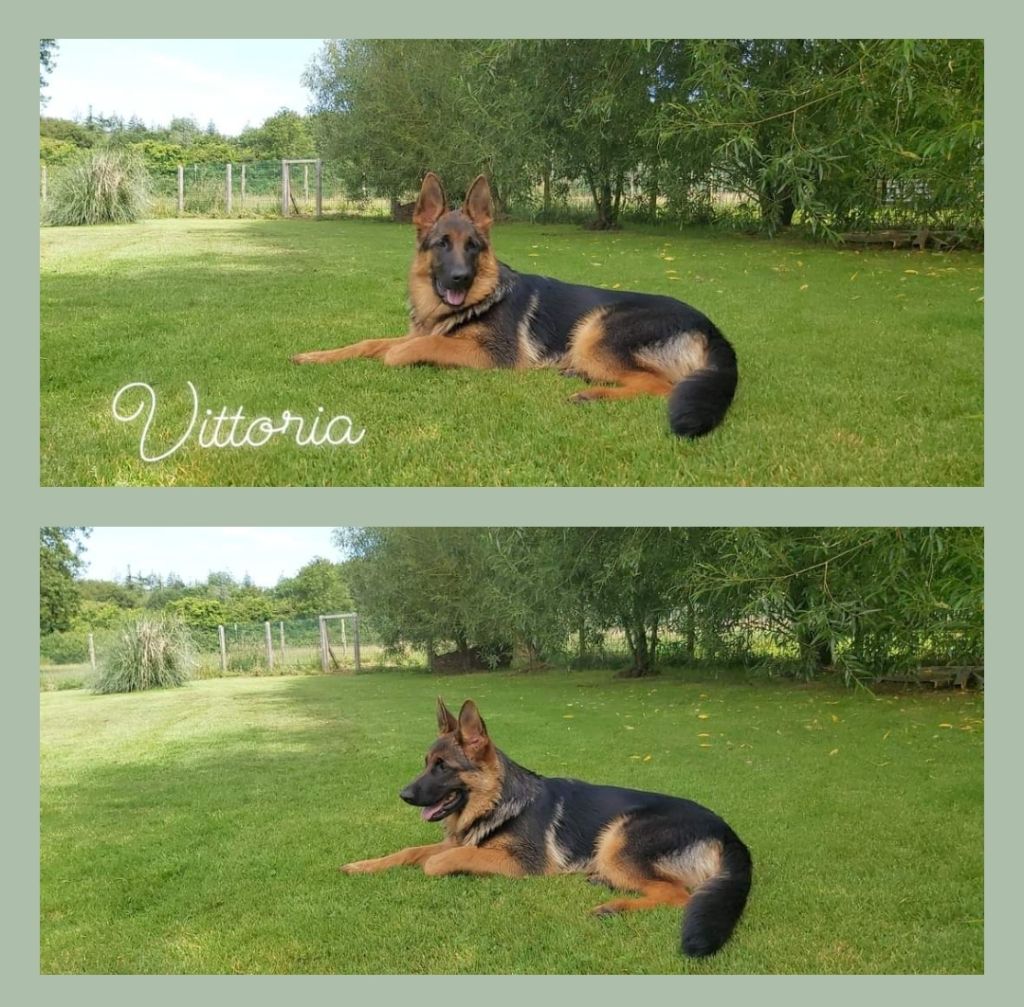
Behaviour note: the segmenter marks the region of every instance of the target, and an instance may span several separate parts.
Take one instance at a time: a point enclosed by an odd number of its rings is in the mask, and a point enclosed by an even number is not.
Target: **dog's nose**
[[[458,286],[467,285],[471,275],[468,270],[457,270],[450,273],[450,280],[453,286]]]
[[[402,789],[399,793],[399,797],[404,801],[411,804],[415,802],[412,786],[410,785]]]

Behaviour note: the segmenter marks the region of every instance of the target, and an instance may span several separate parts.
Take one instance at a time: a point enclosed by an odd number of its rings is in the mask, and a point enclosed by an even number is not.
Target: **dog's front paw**
[[[568,401],[575,404],[581,404],[593,401],[602,396],[593,389],[587,389],[575,393],[568,398]]]
[[[333,351],[311,351],[297,354],[291,357],[291,362],[297,364],[325,363],[337,358]]]
[[[368,873],[372,873],[375,869],[377,860],[365,860],[345,864],[338,868],[340,872],[349,874]]]

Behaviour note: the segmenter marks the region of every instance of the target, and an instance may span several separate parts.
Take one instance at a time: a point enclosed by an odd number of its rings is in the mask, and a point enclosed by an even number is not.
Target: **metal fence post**
[[[230,216],[232,209],[232,162],[227,162],[226,167],[226,214]]]
[[[319,616],[319,633],[320,643],[321,665],[322,671],[325,675],[328,671],[328,649],[325,624],[325,620],[323,616]]]
[[[246,186],[246,165],[244,162],[241,166],[240,202],[240,209],[244,211],[244,206]]]
[[[223,625],[218,625],[218,631],[221,672],[227,674],[227,659],[226,650],[225,629]]]
[[[316,218],[321,220],[323,212],[322,187],[322,161],[318,158],[316,161],[315,178],[316,190]]]
[[[289,195],[290,191],[289,166],[286,160],[282,160],[281,165],[281,210],[282,216],[287,217],[289,214]]]
[[[279,622],[279,633],[280,653],[280,657],[283,665],[285,658],[285,634],[284,623],[283,620]]]
[[[273,670],[274,666],[274,661],[272,635],[269,619],[264,623],[265,633],[265,638],[266,654],[268,670]]]
[[[354,638],[353,645],[353,651],[355,672],[358,673],[361,669],[360,641],[359,626],[359,615],[355,614],[353,618],[353,634]]]
[[[177,209],[179,214],[183,213],[184,209],[184,168],[183,164],[178,164],[177,171]]]

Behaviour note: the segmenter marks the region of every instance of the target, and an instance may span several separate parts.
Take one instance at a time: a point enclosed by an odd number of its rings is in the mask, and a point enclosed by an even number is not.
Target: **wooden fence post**
[[[221,670],[223,674],[227,674],[227,659],[226,650],[225,629],[223,625],[218,625],[218,630],[220,657]]]
[[[319,616],[319,634],[320,644],[321,664],[322,672],[327,675],[328,669],[328,649],[324,616]]]
[[[280,657],[283,665],[285,658],[285,634],[284,623],[283,620],[279,622],[279,633],[280,653]]]
[[[177,209],[179,214],[182,214],[184,210],[184,168],[183,164],[179,164],[177,170]]]
[[[97,670],[96,663],[96,657],[93,632],[88,634],[88,647],[90,666],[94,674]]]
[[[287,217],[289,214],[289,197],[290,191],[289,166],[287,162],[282,159],[281,166],[281,210],[282,216]]]
[[[230,216],[232,209],[232,162],[226,163],[226,214]]]
[[[361,668],[360,641],[359,628],[359,614],[353,616],[353,630],[354,632],[353,651],[355,672],[358,673]]]
[[[43,204],[45,204],[47,200],[48,183],[47,166],[44,162],[41,165],[41,199]]]
[[[265,622],[265,638],[266,654],[268,670],[273,670],[274,662],[272,634],[269,620]]]
[[[322,189],[322,161],[318,158],[316,161],[315,178],[316,190],[316,215],[317,219],[321,219],[323,210]]]

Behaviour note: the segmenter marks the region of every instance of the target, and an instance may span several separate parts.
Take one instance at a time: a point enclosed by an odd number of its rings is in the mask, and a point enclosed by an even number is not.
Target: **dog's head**
[[[399,797],[408,803],[422,808],[421,817],[426,821],[436,822],[462,810],[481,774],[493,760],[494,751],[483,720],[473,700],[464,703],[457,718],[448,710],[440,696],[437,705],[438,738],[427,752],[424,770],[400,792]]]
[[[492,195],[487,179],[481,174],[468,189],[463,206],[456,210],[448,210],[446,199],[440,180],[433,172],[427,172],[413,214],[419,252],[429,259],[429,275],[439,307],[458,310],[484,298],[493,286],[496,267],[490,247],[490,229],[494,212]]]

